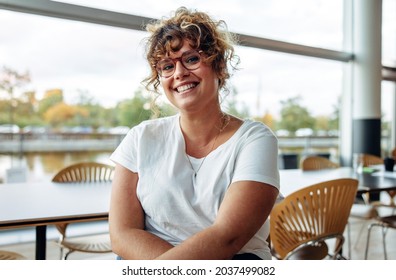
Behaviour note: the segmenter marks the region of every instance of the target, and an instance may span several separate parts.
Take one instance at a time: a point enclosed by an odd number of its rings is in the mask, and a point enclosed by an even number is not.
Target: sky
[[[124,29],[0,10],[0,67],[7,66],[20,72],[29,71],[33,81],[20,91],[34,90],[39,98],[49,89],[62,88],[66,101],[73,103],[82,92],[90,94],[100,103],[105,106],[113,106],[120,100],[133,97],[133,93],[141,86],[141,80],[149,73],[144,57],[143,39],[148,35],[144,32]],[[247,0],[209,1],[144,0],[144,5],[139,1],[74,0],[66,2],[157,18],[168,16],[170,12],[183,5],[208,12],[217,19],[225,20],[230,31],[319,47],[342,50],[342,16],[341,9],[342,1],[310,0],[302,1],[286,0],[267,0],[261,1]],[[267,111],[275,115],[279,113],[280,101],[300,94],[303,103],[314,115],[329,114],[333,111],[342,89],[342,63],[237,46],[236,50],[241,59],[240,70],[234,73],[230,83],[237,89],[239,102],[249,107],[253,115],[262,115]]]

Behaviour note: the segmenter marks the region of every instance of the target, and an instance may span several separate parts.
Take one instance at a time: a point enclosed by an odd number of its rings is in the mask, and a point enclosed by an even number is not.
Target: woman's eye
[[[185,63],[190,64],[194,64],[198,62],[199,62],[200,59],[199,56],[195,55],[191,55],[193,56],[190,56],[185,59]]]
[[[161,64],[161,68],[160,66],[161,71],[170,71],[174,68],[174,64],[172,63],[167,63],[162,65]]]

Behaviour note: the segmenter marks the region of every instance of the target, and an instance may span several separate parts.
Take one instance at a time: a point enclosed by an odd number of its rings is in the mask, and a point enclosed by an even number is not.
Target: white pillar
[[[340,144],[341,156],[341,163],[345,165],[350,165],[352,154],[356,152],[369,153],[381,156],[381,70],[382,66],[381,59],[381,50],[382,0],[345,0],[344,8],[345,12],[344,36],[345,42],[344,47],[346,51],[351,51],[354,55],[354,61],[345,67],[345,72],[343,102],[344,102],[341,114],[341,135],[342,139]]]
[[[382,67],[381,58],[381,51],[382,41],[381,37],[382,29],[382,0],[355,0],[353,10],[354,15],[353,26],[354,30],[353,35],[353,52],[355,56],[353,71],[353,119],[377,119],[381,118],[381,81],[382,77],[381,72]]]
[[[390,128],[391,132],[390,139],[390,149],[388,152],[390,153],[393,148],[396,147],[396,86],[396,82],[393,82],[392,88],[393,88],[392,96],[391,100],[392,104],[391,113]]]

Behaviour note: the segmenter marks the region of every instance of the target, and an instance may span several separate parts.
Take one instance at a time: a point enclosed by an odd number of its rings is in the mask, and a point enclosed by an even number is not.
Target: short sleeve
[[[138,127],[133,127],[127,134],[113,153],[111,155],[109,159],[118,164],[119,164],[133,172],[138,172],[137,167],[138,166],[137,159],[138,161],[137,152],[139,146],[138,143],[138,135],[137,131]]]
[[[265,183],[273,186],[279,189],[280,185],[279,179],[278,160],[278,140],[269,128],[262,124],[254,121],[251,126],[244,134],[239,149],[238,157],[236,159],[234,174],[231,182],[250,180]]]

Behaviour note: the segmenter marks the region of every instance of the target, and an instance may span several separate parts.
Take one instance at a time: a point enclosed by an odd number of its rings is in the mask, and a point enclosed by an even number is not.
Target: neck
[[[225,114],[219,110],[214,114],[206,114],[205,116],[198,118],[188,118],[181,116],[180,121],[181,130],[182,130],[186,145],[186,152],[190,155],[199,158],[207,156],[211,151],[215,149],[216,141],[225,128],[229,122],[229,116]]]
[[[217,109],[207,112],[201,112],[197,114],[181,114],[180,121],[180,125],[183,132],[184,136],[191,140],[202,142],[209,142],[217,133],[223,124],[224,114],[220,108],[215,108]]]

